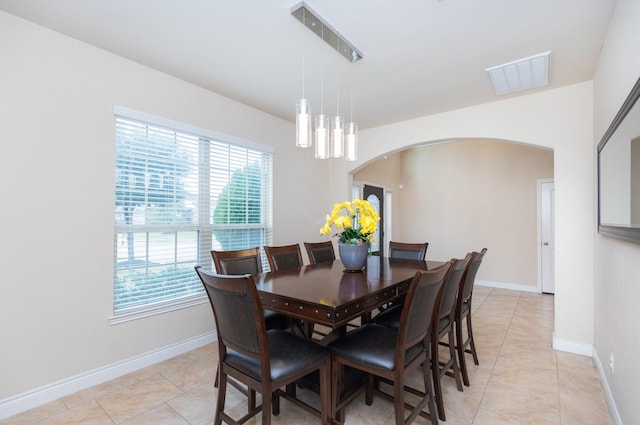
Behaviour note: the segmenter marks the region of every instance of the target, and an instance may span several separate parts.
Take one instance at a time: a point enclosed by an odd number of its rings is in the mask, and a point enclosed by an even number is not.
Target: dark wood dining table
[[[359,272],[346,272],[339,259],[333,262],[304,266],[298,269],[262,273],[256,276],[256,283],[263,307],[299,319],[330,327],[334,330],[342,328],[349,322],[391,301],[406,292],[410,283],[417,270],[430,270],[442,265],[444,262],[390,259],[385,257],[370,256],[365,271]]]

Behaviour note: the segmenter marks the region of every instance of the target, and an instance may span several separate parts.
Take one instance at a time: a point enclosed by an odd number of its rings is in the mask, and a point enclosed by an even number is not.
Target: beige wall
[[[387,190],[393,191],[397,190],[401,180],[403,152],[389,154],[359,170],[353,176],[353,180],[358,182],[383,187]]]
[[[376,161],[354,174],[354,180],[376,179],[379,185],[398,188],[401,184],[403,189],[394,191],[394,239],[411,242],[426,241],[430,242],[428,259],[445,260],[454,257],[462,257],[468,252],[485,247],[489,249],[477,278],[485,283],[534,291],[538,290],[537,225],[537,180],[553,178],[553,151],[519,144],[490,140],[464,140],[408,149]]]
[[[613,400],[615,424],[640,424],[640,409],[637,402],[637,396],[640,391],[640,368],[637,361],[640,356],[640,315],[638,305],[640,298],[640,245],[596,235],[595,288],[595,358],[604,373],[604,385],[609,401]],[[637,29],[640,22],[640,2],[636,0],[618,0],[598,66],[594,84],[595,128],[594,149],[634,84],[640,75],[640,45],[637,41]],[[613,352],[615,360],[615,374],[609,368],[609,357]]]
[[[294,125],[231,100],[0,12],[0,125],[3,151],[0,157],[0,179],[3,206],[0,210],[0,232],[2,236],[0,318],[0,419],[5,406],[21,402],[10,399],[31,390],[40,390],[29,402],[44,402],[50,394],[45,386],[70,380],[65,390],[73,389],[79,376],[87,381],[112,378],[111,366],[213,332],[213,322],[209,304],[205,304],[112,326],[107,321],[112,311],[114,216],[114,104],[275,147],[274,228],[277,242],[319,239],[325,211],[330,204],[327,191],[329,164],[313,160],[313,151],[294,148]],[[134,359],[127,368],[142,364]]]
[[[368,149],[361,149],[359,161],[353,164],[342,164],[342,168],[333,172],[331,189],[335,197],[342,196],[350,180],[350,173],[386,154],[429,142],[459,139],[483,138],[512,141],[554,150],[554,161],[556,245],[555,256],[555,305],[554,346],[570,351],[591,354],[594,328],[593,315],[593,269],[585,266],[594,262],[594,230],[595,217],[593,184],[594,178],[593,133],[593,87],[590,81],[557,89],[503,100],[362,131],[360,135],[361,144]]]

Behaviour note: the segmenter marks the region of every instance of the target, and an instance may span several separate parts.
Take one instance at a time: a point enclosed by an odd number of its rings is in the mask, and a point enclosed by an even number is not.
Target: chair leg
[[[396,425],[405,424],[405,413],[404,390],[404,380],[395,378],[393,383],[394,391],[394,403],[395,421]]]
[[[433,385],[435,401],[437,408],[437,415],[442,421],[446,421],[446,417],[443,400],[442,394],[441,383],[440,364],[439,359],[439,346],[438,341],[432,341],[431,346],[431,373],[433,380]]]
[[[368,374],[367,379],[367,381],[365,389],[365,403],[367,406],[371,406],[373,402],[373,394],[374,382],[375,378],[372,374]]]
[[[341,379],[342,379],[341,375],[343,371],[343,366],[333,360],[332,365],[331,402],[331,415],[338,423],[343,424],[344,422],[344,415],[345,411],[344,407],[339,408],[339,405],[341,402],[339,395],[342,391],[341,384],[342,386]]]
[[[290,384],[287,384],[285,388],[286,392],[293,397],[296,397],[297,389],[295,382]]]
[[[222,425],[222,413],[224,410],[226,395],[227,379],[226,375],[222,374],[219,378],[219,386],[217,403],[215,415],[214,420],[214,425]],[[218,367],[218,372],[220,369]]]
[[[271,396],[272,402],[272,412],[273,416],[278,416],[280,412],[280,397],[277,392],[278,391],[274,391]]]
[[[323,425],[329,425],[332,423],[333,411],[332,406],[331,383],[332,381],[331,360],[327,359],[326,363],[320,369],[320,401],[321,423]]]
[[[256,407],[256,391],[252,389],[248,389],[248,412],[249,412],[253,411]]]
[[[430,360],[426,360],[428,361],[423,362],[422,367],[423,377],[425,392],[427,395],[427,403],[429,414],[431,421],[432,425],[438,425],[438,416],[436,412],[436,408],[434,400],[433,391],[432,378],[429,374],[428,365]]]
[[[455,348],[454,333],[453,327],[452,326],[448,334],[448,344],[449,354],[451,361],[452,365],[451,366],[458,391],[463,391],[461,376],[461,372],[458,364],[457,355]],[[448,371],[443,369],[442,373],[443,375]]]
[[[473,355],[474,363],[475,365],[479,365],[479,362],[475,346],[472,328],[471,315],[470,313],[466,318],[467,322],[467,327],[468,337],[470,342],[470,346],[472,357]]]
[[[456,332],[456,350],[458,354],[459,365],[462,377],[463,382],[465,386],[470,386],[470,383],[466,363],[465,358],[465,354],[464,339],[462,331],[462,322],[463,318],[461,318],[455,322]]]
[[[220,370],[219,365],[216,371],[216,374],[214,383],[214,387],[217,388],[219,387],[219,376]]]
[[[272,400],[274,396],[270,390],[271,390],[270,386],[263,384],[262,389],[262,425],[270,425],[271,423],[272,404]],[[255,397],[255,391],[252,391],[254,396]],[[253,403],[255,404],[255,398]],[[274,397],[278,397],[277,395]]]

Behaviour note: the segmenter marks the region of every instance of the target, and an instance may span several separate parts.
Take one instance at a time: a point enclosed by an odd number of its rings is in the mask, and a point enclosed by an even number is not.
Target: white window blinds
[[[202,286],[194,270],[194,265],[201,264],[211,269],[211,249],[226,250],[263,246],[271,243],[272,153],[226,141],[219,137],[213,138],[205,131],[197,132],[180,130],[174,122],[171,127],[155,123],[153,119],[143,120],[116,112],[116,150],[114,298],[114,315],[180,303],[189,298],[204,296]]]

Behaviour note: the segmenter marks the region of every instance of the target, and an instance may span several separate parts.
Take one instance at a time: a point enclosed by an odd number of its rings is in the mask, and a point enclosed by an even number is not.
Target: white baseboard
[[[593,357],[594,349],[592,344],[576,341],[559,338],[556,337],[554,332],[553,337],[553,348],[556,350]]]
[[[475,285],[495,288],[512,290],[521,291],[527,292],[540,293],[540,289],[536,286],[527,285],[515,283],[500,282],[486,281],[476,279]]]
[[[593,361],[595,366],[598,371],[601,385],[604,393],[606,403],[609,409],[610,414],[613,424],[614,425],[623,425],[622,421],[610,388],[607,379],[602,363],[596,350],[594,348],[593,353]]]
[[[623,425],[623,424],[610,388],[601,362],[598,355],[597,351],[593,345],[584,343],[556,338],[554,334],[553,339],[553,348],[557,350],[580,354],[592,357],[592,360],[598,372],[600,381],[604,394],[606,403],[609,409],[610,416],[614,425]]]
[[[217,333],[213,331],[208,333],[164,347],[127,359],[49,384],[9,398],[0,400],[0,420],[23,412],[66,396],[127,374],[211,343],[217,340]]]

